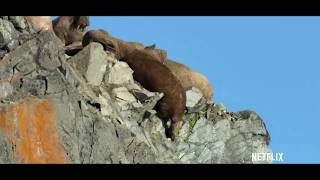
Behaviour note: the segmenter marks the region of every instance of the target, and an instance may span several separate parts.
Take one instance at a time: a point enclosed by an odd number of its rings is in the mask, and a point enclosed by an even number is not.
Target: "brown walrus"
[[[145,49],[143,44],[135,42],[126,42],[120,39],[115,38],[111,36],[108,32],[102,29],[97,29],[99,30],[91,30],[86,33],[83,38],[82,42],[83,48],[87,45],[92,42],[96,42],[101,43],[104,47],[105,50],[111,51],[115,53],[117,59],[121,59],[131,53],[135,50],[143,50]],[[163,62],[166,57],[166,53],[165,55],[161,50],[161,54],[158,55],[156,52],[158,52],[158,49],[152,49],[152,50],[147,48],[145,53],[148,53],[155,57],[158,61]]]
[[[89,25],[89,17],[87,16],[60,16],[54,20],[53,23],[53,29],[56,35],[58,36],[65,46],[75,43],[79,43],[81,44],[83,36],[87,32],[87,28]]]
[[[185,65],[179,63],[171,60],[166,60],[164,64],[164,65],[170,69],[173,74],[177,77],[181,83],[185,91],[193,87],[199,89],[207,100],[212,100],[213,96],[213,89],[209,80],[203,75],[193,70]]]
[[[27,21],[29,22],[36,31],[49,30],[53,30],[53,28],[52,21],[50,16],[26,16]]]
[[[160,49],[156,49],[155,45],[151,45],[144,48],[145,53],[147,53],[154,57],[153,59],[165,64],[179,80],[181,83],[185,91],[192,87],[195,87],[199,89],[207,100],[212,100],[213,94],[213,90],[211,85],[209,81],[206,77],[184,65],[167,59],[167,55],[166,51]],[[92,30],[87,32],[84,37],[82,43],[84,47],[91,42],[98,42],[102,44],[105,48],[105,50],[113,51],[118,59],[120,59],[134,51],[136,49],[142,50],[143,45],[139,43],[131,42],[128,43],[118,39],[111,37],[109,33],[104,30],[101,29],[97,30]]]
[[[145,49],[147,52],[151,54],[157,58],[158,61],[159,59],[161,63],[165,63],[165,62],[167,59],[167,52],[164,50],[156,48],[156,45],[154,44],[150,46],[146,46]]]
[[[178,127],[179,123],[182,119],[184,112],[186,104],[186,94],[178,79],[176,78],[168,68],[158,61],[151,55],[142,50],[135,50],[126,56],[121,60],[127,63],[134,72],[133,75],[134,79],[138,82],[145,88],[150,91],[155,92],[160,92],[165,93],[163,97],[157,104],[155,108],[158,112],[158,116],[165,121],[171,120],[171,125],[169,129],[167,127],[167,134],[174,142],[178,134]]]
[[[170,69],[173,74],[179,79],[185,91],[186,91],[192,87],[195,87],[201,91],[204,96],[207,100],[212,100],[213,96],[213,90],[209,80],[206,77],[199,73],[184,65],[174,61],[167,59],[167,55],[166,51],[160,49],[156,49],[155,43],[154,45],[149,46],[145,47],[145,51],[146,50],[153,55],[157,57],[156,59],[158,60]]]

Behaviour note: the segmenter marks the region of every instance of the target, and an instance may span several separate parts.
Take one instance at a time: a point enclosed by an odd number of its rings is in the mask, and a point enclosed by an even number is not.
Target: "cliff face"
[[[187,104],[188,112],[184,117],[177,142],[173,143],[170,139],[166,138],[162,121],[156,115],[156,111],[152,109],[164,94],[157,92],[149,92],[135,82],[132,76],[133,72],[125,62],[120,62],[111,54],[104,51],[102,45],[96,43],[92,43],[72,57],[66,55],[64,47],[52,31],[35,32],[23,17],[15,16],[0,16],[0,163],[272,163],[268,161],[252,161],[251,153],[271,153],[268,147],[269,135],[262,119],[253,111],[230,112],[221,104],[206,102],[201,93],[195,88],[187,91]]]

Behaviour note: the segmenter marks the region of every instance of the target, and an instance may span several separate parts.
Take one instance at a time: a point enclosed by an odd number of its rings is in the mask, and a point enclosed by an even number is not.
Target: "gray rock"
[[[12,39],[6,46],[6,48],[10,51],[14,50],[15,48],[19,46],[19,42],[18,39]]]
[[[58,48],[60,46],[57,46],[58,43],[56,38],[53,38],[53,39],[43,44],[43,45],[40,49],[39,55],[37,61],[40,66],[45,69],[49,71],[52,71],[61,66],[60,60],[64,58],[64,51]]]
[[[189,123],[184,124],[180,132],[180,138],[176,153],[182,163],[272,163],[269,161],[260,161],[252,162],[252,153],[261,152],[271,153],[271,151],[268,147],[268,134],[261,118],[253,111],[244,111],[239,113],[242,114],[242,119],[232,122],[229,118],[217,120],[208,120],[202,117],[197,120],[187,143],[185,142],[183,138],[187,137],[190,131]],[[217,109],[221,110],[226,109],[222,105]]]
[[[12,39],[17,38],[18,34],[14,27],[12,23],[6,20],[0,19],[0,48],[4,47],[5,45],[9,43]]]
[[[187,108],[191,108],[195,106],[200,100],[203,96],[201,92],[201,91],[196,88],[192,87],[191,89],[186,91],[186,106]]]
[[[95,86],[99,86],[101,83],[108,63],[108,59],[109,59],[101,44],[97,43],[91,43],[87,46],[81,51],[74,56],[69,59],[69,62],[71,62],[81,74],[85,77],[88,82],[88,84]]]
[[[60,73],[56,71],[56,72],[53,73],[47,76],[46,77],[46,83],[47,88],[46,90],[46,94],[53,94],[60,93],[66,89],[66,87],[64,79],[62,78]]]
[[[107,71],[105,77],[105,83],[110,85],[119,86],[127,84],[131,84],[134,82],[132,74],[133,74],[133,70],[129,67],[127,63],[119,61],[120,62],[116,62],[114,66]]]
[[[1,50],[0,48],[0,62],[1,60],[5,55],[6,53],[7,55],[7,51],[5,50]]]
[[[12,95],[13,91],[13,89],[10,83],[9,82],[0,80],[0,100],[9,96]]]
[[[45,95],[46,91],[46,82],[44,78],[45,77],[40,77],[32,79],[25,77],[27,78],[23,78],[22,82],[22,86],[21,88],[22,92],[23,92],[28,95],[38,96],[42,96]]]
[[[120,88],[115,88],[112,90],[112,94],[115,99],[116,103],[121,107],[122,107],[127,104],[130,103],[136,102],[137,101],[135,97],[124,87],[118,87]]]
[[[205,109],[207,105],[206,99],[203,96],[201,92],[201,91],[194,87],[192,87],[192,88],[186,91],[186,106],[188,113],[194,113],[199,112]]]
[[[9,16],[9,19],[12,23],[16,29],[22,32],[24,31],[22,30],[26,30],[29,26],[28,25],[28,23],[24,16]]]
[[[23,75],[26,75],[31,73],[36,70],[37,66],[35,62],[34,62],[32,58],[26,58],[20,62],[16,65],[16,69]]]

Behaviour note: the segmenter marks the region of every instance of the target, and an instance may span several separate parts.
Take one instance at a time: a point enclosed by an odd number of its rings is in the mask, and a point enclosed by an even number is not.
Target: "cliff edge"
[[[102,45],[97,43],[91,43],[73,56],[65,55],[65,48],[52,31],[35,32],[23,16],[0,16],[0,163],[188,163],[272,163],[268,161],[252,161],[252,153],[272,153],[268,146],[270,139],[268,132],[262,119],[254,111],[248,110],[237,112],[231,112],[221,104],[206,101],[200,91],[194,88],[187,91],[187,105],[188,113],[184,114],[182,126],[177,142],[173,143],[165,134],[164,126],[153,108],[163,95],[161,92],[150,92],[136,83],[132,76],[133,72],[125,62],[118,61],[111,53],[104,51]]]

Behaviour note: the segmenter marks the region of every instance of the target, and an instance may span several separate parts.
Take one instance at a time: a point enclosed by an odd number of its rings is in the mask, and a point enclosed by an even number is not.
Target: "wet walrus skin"
[[[133,52],[126,56],[121,60],[127,63],[134,72],[133,75],[134,79],[138,82],[145,88],[150,91],[155,92],[160,92],[165,93],[163,97],[157,104],[155,108],[158,112],[158,116],[165,121],[171,120],[171,125],[169,129],[167,129],[167,134],[174,142],[178,134],[178,129],[179,123],[182,119],[184,112],[186,104],[186,94],[182,86],[179,81],[171,72],[168,68],[158,61],[151,55],[142,50],[134,50]]]
[[[50,16],[26,16],[27,21],[29,22],[36,31],[49,30],[53,30],[53,28],[52,21]]]
[[[87,32],[87,28],[89,25],[89,17],[87,16],[59,16],[58,18],[53,21],[53,29],[55,33],[63,43],[66,47],[67,46],[74,43],[79,43],[81,44],[83,36]]]

